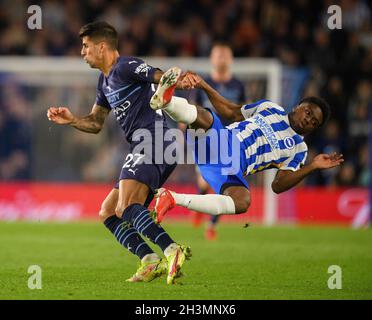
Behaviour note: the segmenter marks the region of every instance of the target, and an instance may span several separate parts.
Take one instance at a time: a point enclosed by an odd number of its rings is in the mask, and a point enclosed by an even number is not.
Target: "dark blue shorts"
[[[165,182],[176,167],[178,163],[171,164],[161,163],[163,164],[158,164],[153,161],[154,155],[133,152],[134,144],[130,149],[131,152],[127,154],[122,168],[120,173],[119,180],[123,180],[128,179],[135,180],[144,184],[148,186],[150,190],[149,196],[145,203],[146,207],[150,203],[152,199],[156,189],[160,188]],[[114,188],[119,189],[119,182],[117,182]]]
[[[213,115],[213,124],[205,136],[195,140],[191,144],[188,138],[188,146],[192,148],[194,154],[195,162],[197,165],[201,174],[208,184],[211,186],[215,193],[222,194],[227,187],[232,186],[242,186],[249,189],[248,184],[244,178],[244,175],[240,166],[243,160],[240,157],[240,152],[236,154],[236,160],[239,160],[239,164],[235,165],[227,164],[226,158],[227,154],[224,156],[219,147],[224,146],[228,149],[228,153],[232,154],[232,140],[234,137],[229,133],[227,129],[222,123],[219,117],[212,111],[208,109]],[[212,141],[208,136],[211,130],[215,130],[218,134],[218,147],[215,145],[216,141]],[[203,157],[203,162],[201,159],[201,155],[197,153],[199,144],[205,145],[207,156]],[[222,144],[221,139],[224,140]],[[233,172],[230,175],[229,172]]]

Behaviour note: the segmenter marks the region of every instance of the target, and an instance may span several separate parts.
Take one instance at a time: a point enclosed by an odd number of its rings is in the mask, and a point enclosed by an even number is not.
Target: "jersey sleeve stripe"
[[[297,134],[293,136],[293,138],[296,144],[299,144],[303,142],[303,138]]]
[[[284,116],[288,114],[283,110],[285,109],[280,109],[273,106],[273,107],[268,108],[267,110],[272,113]]]
[[[307,152],[305,151],[303,152],[297,153],[291,162],[289,162],[288,167],[290,167],[296,169],[300,166],[300,164],[304,162]]]
[[[263,99],[251,104],[247,104],[243,105],[243,108],[244,110],[248,110],[256,107],[262,103],[270,100]]]
[[[280,115],[285,116],[286,114],[285,112],[279,109],[273,107],[269,107],[260,111],[259,113],[266,117],[272,115]]]

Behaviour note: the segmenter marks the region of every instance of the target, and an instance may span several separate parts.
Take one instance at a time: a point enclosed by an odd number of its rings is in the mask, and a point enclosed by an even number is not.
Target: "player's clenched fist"
[[[47,112],[47,116],[49,120],[54,122],[58,124],[69,124],[73,122],[74,118],[74,117],[70,110],[66,107],[50,107]]]

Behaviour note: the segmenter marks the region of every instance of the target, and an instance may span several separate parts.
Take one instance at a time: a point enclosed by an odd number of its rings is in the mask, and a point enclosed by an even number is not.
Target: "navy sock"
[[[145,206],[138,204],[132,204],[124,210],[122,219],[128,222],[140,233],[148,238],[154,243],[158,245],[163,251],[172,243],[174,242],[162,227],[154,222],[152,218],[149,213],[149,210]]]
[[[104,221],[104,225],[108,228],[118,241],[119,243],[141,259],[146,255],[154,252],[147,244],[138,233],[135,228],[131,227],[126,222],[119,218],[115,215],[109,217]]]
[[[215,216],[211,216],[210,221],[214,227],[218,222],[220,217],[219,215],[218,215],[213,215]]]

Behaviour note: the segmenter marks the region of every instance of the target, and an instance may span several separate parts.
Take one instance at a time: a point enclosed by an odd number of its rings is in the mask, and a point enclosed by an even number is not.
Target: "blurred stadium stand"
[[[325,27],[326,11],[331,1],[312,1],[306,0],[288,1],[173,1],[169,0],[149,1],[109,1],[103,0],[81,1],[38,1],[43,13],[43,30],[29,32],[24,18],[31,1],[4,1],[0,1],[0,55],[49,56],[79,56],[80,43],[77,33],[81,25],[96,19],[107,20],[117,28],[120,34],[121,54],[139,56],[207,56],[214,40],[224,40],[230,43],[237,57],[278,57],[285,67],[287,78],[297,79],[284,85],[282,103],[291,108],[300,97],[311,94],[322,95],[332,105],[333,119],[325,129],[309,139],[311,154],[336,150],[345,154],[346,164],[333,172],[321,172],[305,181],[307,185],[367,186],[370,178],[370,169],[368,165],[368,114],[371,102],[372,57],[371,2],[349,0],[332,2],[341,6],[343,14],[342,19],[343,30],[330,31]],[[7,83],[2,76],[0,92],[0,137],[11,137],[3,140],[0,146],[0,176],[2,180],[31,179],[31,161],[30,132],[32,125],[30,113],[27,108],[27,93]],[[112,171],[101,177],[91,175],[89,161],[78,175],[75,171],[70,179],[101,181],[112,179]],[[180,173],[178,179],[188,179],[189,175]],[[88,158],[100,158],[93,154]],[[293,87],[300,83],[299,89]]]

